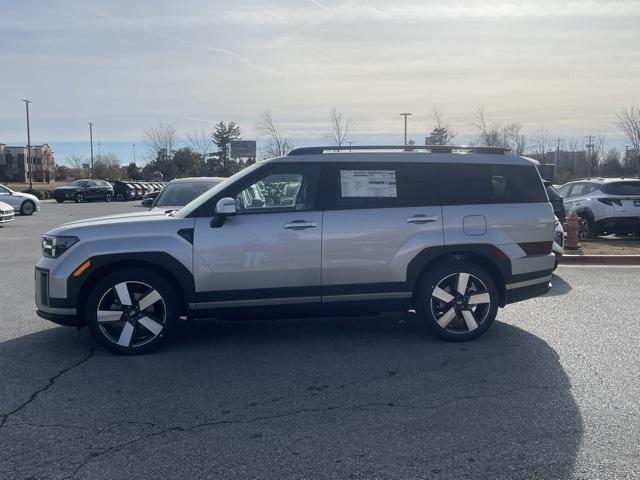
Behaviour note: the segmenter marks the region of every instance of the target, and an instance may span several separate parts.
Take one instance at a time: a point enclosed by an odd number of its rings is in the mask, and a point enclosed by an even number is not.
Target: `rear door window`
[[[571,197],[575,197],[584,195],[586,190],[586,184],[582,183],[577,183],[579,184],[574,184],[571,189],[568,196]]]
[[[443,205],[492,204],[527,203],[543,203],[549,201],[539,174],[534,166],[516,165],[465,164],[439,164],[439,177],[440,193]]]
[[[425,163],[399,163],[356,162],[336,165],[331,165],[326,167],[323,184],[326,189],[326,210],[385,208],[392,208],[438,205],[437,185],[434,165]]]

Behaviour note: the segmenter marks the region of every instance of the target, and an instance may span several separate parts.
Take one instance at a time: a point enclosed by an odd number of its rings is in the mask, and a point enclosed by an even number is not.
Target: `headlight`
[[[76,237],[70,236],[57,236],[43,235],[42,240],[42,252],[43,256],[51,258],[57,258],[72,246],[80,240]]]

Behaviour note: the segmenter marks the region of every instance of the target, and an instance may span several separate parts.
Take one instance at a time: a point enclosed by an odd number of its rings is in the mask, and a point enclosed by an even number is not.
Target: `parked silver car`
[[[42,256],[36,267],[35,284],[38,315],[64,325],[86,325],[104,347],[121,354],[136,354],[152,350],[172,334],[181,316],[227,318],[343,314],[363,315],[382,311],[415,309],[416,314],[436,335],[451,341],[473,340],[492,325],[499,307],[547,292],[553,267],[554,215],[536,166],[526,158],[506,154],[504,149],[472,147],[381,147],[341,147],[312,147],[293,150],[289,155],[257,163],[222,182],[178,211],[127,214],[72,222],[44,234]]]
[[[0,201],[13,207],[14,211],[24,215],[30,215],[40,210],[40,201],[36,196],[26,193],[14,191],[8,187],[0,184]]]

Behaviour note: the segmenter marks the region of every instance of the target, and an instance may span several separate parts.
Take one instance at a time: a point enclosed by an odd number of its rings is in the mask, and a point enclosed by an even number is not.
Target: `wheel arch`
[[[503,307],[506,303],[506,297],[505,286],[511,275],[511,263],[508,257],[497,247],[487,244],[467,245],[453,246],[436,249],[426,249],[418,255],[410,262],[407,272],[407,282],[413,292],[413,297],[415,302],[416,288],[424,276],[437,265],[451,261],[466,261],[483,268],[492,279],[497,287],[500,298],[499,306]]]
[[[69,277],[68,290],[70,297],[76,299],[78,315],[84,318],[84,313],[88,296],[92,288],[106,275],[124,268],[138,268],[147,269],[162,276],[174,287],[179,297],[181,314],[187,313],[189,303],[194,301],[195,293],[195,288],[192,274],[175,258],[164,252],[139,253],[132,254],[123,254],[103,255],[90,258],[91,266],[86,276],[82,276],[82,282],[75,280],[73,276]]]

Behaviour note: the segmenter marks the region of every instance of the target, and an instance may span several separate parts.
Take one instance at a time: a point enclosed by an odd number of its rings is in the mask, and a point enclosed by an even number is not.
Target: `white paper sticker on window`
[[[395,171],[391,170],[341,170],[341,189],[342,197],[397,197],[396,182],[396,178]]]

